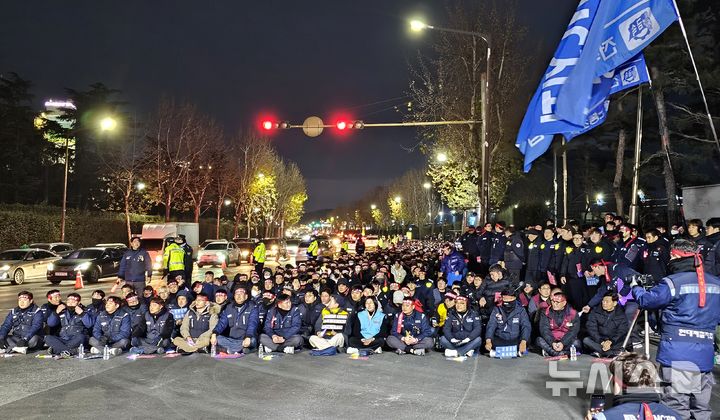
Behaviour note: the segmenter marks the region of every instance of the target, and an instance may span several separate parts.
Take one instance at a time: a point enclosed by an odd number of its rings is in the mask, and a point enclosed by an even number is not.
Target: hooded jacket
[[[180,329],[180,333],[183,338],[193,337],[197,342],[205,338],[209,339],[218,321],[218,317],[220,313],[220,306],[210,301],[204,309],[198,312],[196,305],[197,302],[193,302],[189,306],[188,312],[184,316]]]

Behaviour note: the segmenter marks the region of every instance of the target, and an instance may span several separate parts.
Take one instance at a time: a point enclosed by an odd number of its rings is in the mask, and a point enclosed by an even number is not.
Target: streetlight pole
[[[488,218],[489,206],[489,159],[487,135],[488,129],[487,117],[489,104],[490,80],[491,71],[490,64],[492,50],[489,38],[483,34],[476,32],[433,26],[418,20],[412,20],[410,23],[411,30],[417,32],[427,29],[470,36],[482,39],[487,45],[486,67],[485,76],[481,80],[481,118],[483,126],[481,134],[481,178],[480,193],[478,210],[478,223],[483,222]],[[474,117],[474,103],[470,106]],[[470,129],[473,130],[472,124]],[[474,120],[473,116],[470,120]]]
[[[64,184],[63,188],[62,209],[61,217],[60,236],[60,242],[65,242],[65,225],[66,217],[67,195],[68,180],[69,164],[69,139],[66,137],[64,140],[65,153],[64,172]]]

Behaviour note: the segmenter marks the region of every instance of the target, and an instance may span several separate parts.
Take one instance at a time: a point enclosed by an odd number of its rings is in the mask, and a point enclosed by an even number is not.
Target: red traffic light
[[[265,130],[272,130],[275,126],[275,124],[271,121],[267,120],[262,122],[262,128]]]
[[[345,121],[341,120],[336,123],[337,130],[345,130],[347,127],[348,129],[348,123]]]

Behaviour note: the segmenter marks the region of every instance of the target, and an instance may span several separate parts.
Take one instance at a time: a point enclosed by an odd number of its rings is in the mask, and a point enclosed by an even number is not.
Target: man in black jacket
[[[165,303],[161,298],[157,297],[151,299],[148,310],[142,314],[143,323],[139,327],[139,331],[133,331],[133,335],[132,342],[133,346],[130,350],[131,353],[140,354],[164,353],[166,348],[170,346],[170,340],[175,324],[173,316],[165,307]]]
[[[628,321],[623,311],[617,310],[618,300],[618,295],[612,292],[608,292],[603,296],[601,307],[594,308],[589,315],[586,326],[588,335],[583,341],[584,346],[589,350],[597,357],[616,357],[622,350],[622,344],[629,329]]]
[[[543,356],[561,356],[570,354],[570,347],[575,346],[578,350],[581,344],[577,338],[580,328],[580,321],[577,312],[572,307],[568,306],[565,294],[560,289],[556,289],[552,292],[551,303],[551,307],[546,308],[540,317],[540,335],[536,341],[537,346],[541,348]]]

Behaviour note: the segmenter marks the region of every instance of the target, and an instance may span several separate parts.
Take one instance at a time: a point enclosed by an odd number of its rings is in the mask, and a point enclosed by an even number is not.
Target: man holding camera
[[[714,357],[713,338],[716,326],[720,323],[720,278],[704,271],[702,261],[696,243],[686,240],[676,240],[671,246],[670,251],[669,276],[665,277],[658,285],[647,290],[636,279],[631,283],[633,295],[642,309],[662,309],[661,338],[656,359],[661,366],[661,378],[665,384],[663,402],[686,418],[693,417],[698,420],[710,419],[712,414],[710,403],[712,387],[714,383],[713,372]]]

